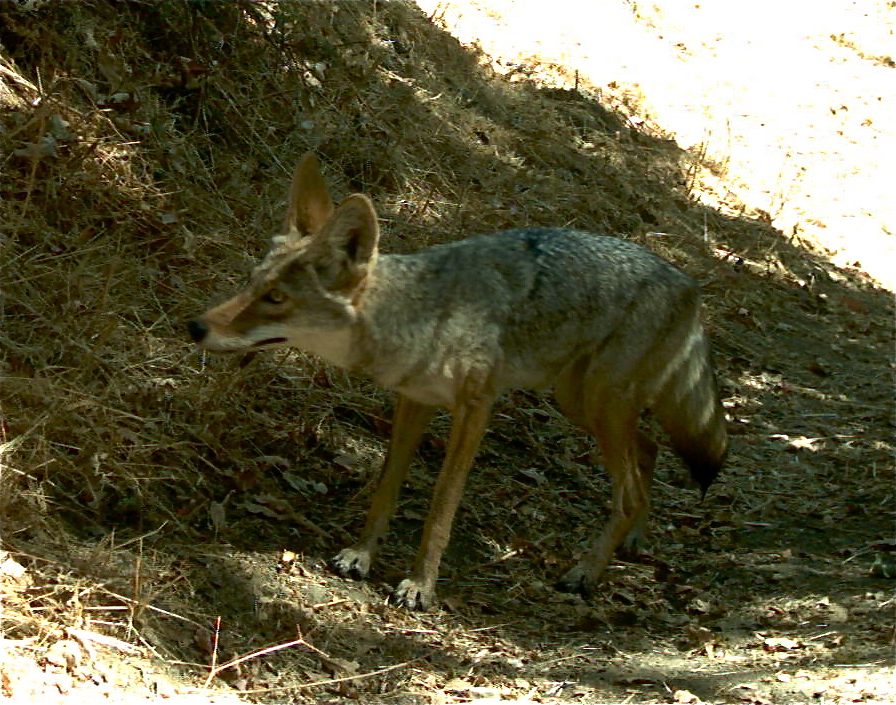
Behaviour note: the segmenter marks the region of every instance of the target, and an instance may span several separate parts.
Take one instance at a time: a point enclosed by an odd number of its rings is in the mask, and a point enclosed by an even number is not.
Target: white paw
[[[396,587],[393,597],[394,602],[411,610],[420,611],[426,611],[432,606],[435,597],[433,588],[428,588],[413,580],[409,579],[405,579]]]
[[[343,550],[328,562],[331,570],[341,576],[359,580],[366,578],[369,572],[372,558],[370,552],[362,549],[351,547]]]

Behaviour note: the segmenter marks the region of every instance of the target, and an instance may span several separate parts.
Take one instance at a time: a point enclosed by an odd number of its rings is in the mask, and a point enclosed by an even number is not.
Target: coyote
[[[224,354],[294,346],[398,392],[391,441],[360,539],[331,559],[331,568],[344,577],[365,578],[396,508],[400,486],[436,407],[446,407],[453,417],[450,437],[412,573],[395,588],[394,601],[412,609],[428,609],[434,601],[438,569],[469,471],[498,396],[509,388],[552,388],[561,411],[595,438],[612,481],[612,510],[607,525],[557,585],[561,590],[586,593],[594,588],[619,545],[634,546],[644,529],[657,444],[638,429],[640,413],[650,408],[704,493],[721,469],[727,450],[726,427],[708,344],[701,322],[698,285],[689,276],[636,243],[563,228],[525,228],[472,237],[407,255],[378,254],[379,226],[373,203],[363,194],[350,195],[334,207],[313,153],[300,160],[291,185],[284,228],[242,292],[187,324],[192,339],[203,349]]]

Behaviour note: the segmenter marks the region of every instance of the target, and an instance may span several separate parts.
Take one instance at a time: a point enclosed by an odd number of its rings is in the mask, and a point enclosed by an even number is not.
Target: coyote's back
[[[595,586],[617,546],[640,537],[647,512],[656,444],[637,429],[640,414],[650,408],[704,492],[717,475],[727,450],[725,422],[700,313],[699,288],[689,276],[637,244],[567,229],[529,228],[481,236],[407,255],[377,255],[379,231],[372,203],[356,194],[334,209],[313,157],[305,157],[295,173],[285,229],[242,293],[190,323],[191,336],[203,347],[224,353],[290,345],[318,354],[340,366],[368,376],[399,393],[390,446],[382,477],[360,540],[333,559],[334,570],[344,575],[365,576],[396,506],[399,487],[434,407],[445,406],[453,413],[452,431],[414,571],[397,589],[398,602],[425,609],[432,600],[438,566],[467,475],[496,397],[505,389],[552,387],[562,412],[596,438],[613,484],[613,507],[609,522],[578,563],[560,580],[563,589],[585,591]]]

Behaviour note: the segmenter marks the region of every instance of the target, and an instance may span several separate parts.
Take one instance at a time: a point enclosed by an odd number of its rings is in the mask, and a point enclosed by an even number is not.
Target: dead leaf
[[[785,637],[765,637],[763,640],[763,649],[769,652],[784,652],[802,648],[802,644],[795,640]]]
[[[467,692],[473,687],[472,683],[460,678],[455,678],[448,681],[443,687],[446,692],[463,693]]]
[[[333,463],[343,469],[351,471],[356,469],[361,460],[359,457],[350,453],[342,453],[334,458]]]
[[[45,135],[38,143],[24,143],[24,147],[13,152],[13,155],[38,160],[50,157],[57,157],[58,155],[56,148],[57,144],[56,139],[51,135]]]
[[[215,650],[215,641],[214,634],[210,629],[201,626],[197,626],[194,631],[193,636],[193,643],[205,653],[212,654]]]
[[[329,656],[320,656],[324,666],[333,676],[338,677],[351,676],[358,673],[360,666],[360,662]]]
[[[76,669],[81,665],[83,658],[83,651],[79,643],[74,640],[66,639],[55,642],[47,651],[44,656],[46,663],[53,666],[62,667],[71,672]]]
[[[117,89],[121,84],[128,72],[127,67],[122,59],[111,53],[100,51],[97,56],[97,63],[100,71],[113,89]]]
[[[868,314],[868,306],[864,301],[856,297],[847,295],[840,296],[840,304],[849,311],[855,314]]]
[[[285,468],[289,468],[291,466],[291,462],[285,457],[273,455],[265,455],[255,458],[255,462],[261,466],[276,466]]]
[[[216,533],[223,531],[226,527],[226,512],[224,502],[211,502],[209,509],[209,516],[213,528]]]
[[[242,507],[251,513],[258,514],[271,518],[280,519],[289,518],[292,513],[292,508],[285,500],[269,495],[257,495],[254,502],[247,502]]]
[[[97,86],[91,82],[81,78],[73,78],[74,83],[80,87],[94,103],[98,102],[99,94]]]
[[[521,475],[534,481],[536,485],[540,486],[545,484],[547,481],[547,477],[542,473],[534,469],[523,469],[519,471]]]
[[[4,551],[0,553],[0,578],[5,586],[28,587],[32,581],[25,567],[19,564]]]

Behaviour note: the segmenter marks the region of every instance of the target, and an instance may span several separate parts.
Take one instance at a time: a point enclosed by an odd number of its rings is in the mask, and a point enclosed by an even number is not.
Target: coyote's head
[[[379,233],[376,214],[370,199],[360,194],[351,195],[334,208],[314,155],[309,153],[300,160],[292,181],[283,233],[273,238],[272,248],[252,273],[248,286],[232,298],[188,323],[189,334],[199,346],[212,352],[245,352],[288,346],[315,353],[337,364],[346,364],[358,304],[375,266]]]

